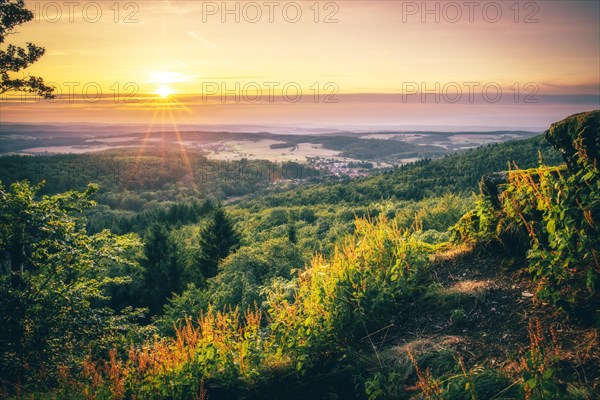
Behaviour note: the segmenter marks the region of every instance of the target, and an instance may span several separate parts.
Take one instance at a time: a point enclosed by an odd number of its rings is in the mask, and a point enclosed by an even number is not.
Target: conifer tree
[[[141,264],[144,268],[144,290],[145,306],[149,307],[150,314],[155,314],[159,313],[167,299],[174,293],[180,293],[182,286],[182,280],[183,268],[177,259],[177,249],[175,244],[170,237],[168,231],[163,225],[157,224],[153,224],[148,230],[144,238],[144,257]]]
[[[199,237],[199,251],[196,262],[197,267],[203,278],[208,279],[217,275],[219,261],[225,258],[228,254],[239,246],[240,238],[233,225],[223,208],[219,206],[213,211],[207,224],[201,229]]]
[[[34,93],[39,96],[49,99],[54,97],[52,87],[45,84],[42,78],[29,75],[23,72],[44,55],[45,49],[28,42],[25,48],[11,44],[6,45],[6,50],[0,50],[0,94],[11,91],[20,91]],[[0,0],[0,45],[4,45],[5,40],[7,35],[15,33],[15,28],[24,23],[31,21],[34,16],[32,12],[25,7],[24,0]]]

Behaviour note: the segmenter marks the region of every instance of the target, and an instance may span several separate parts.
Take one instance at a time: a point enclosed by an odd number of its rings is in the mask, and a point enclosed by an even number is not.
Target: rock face
[[[578,161],[583,161],[586,163],[598,163],[600,156],[600,110],[581,113],[573,115],[553,124],[545,134],[546,140],[561,153],[569,169],[578,169]]]
[[[480,183],[480,189],[481,193],[489,198],[493,205],[497,209],[501,209],[500,193],[503,191],[500,187],[508,182],[508,174],[505,172],[496,172],[489,174],[483,176]]]
[[[545,133],[545,139],[555,148],[561,153],[569,169],[576,170],[581,165],[580,161],[587,163],[600,165],[600,110],[586,112],[573,115],[551,125],[549,129]],[[500,195],[502,191],[502,186],[508,182],[508,174],[505,172],[497,172],[483,176],[480,183],[480,187],[481,193],[488,197],[496,209],[501,209],[501,204]]]

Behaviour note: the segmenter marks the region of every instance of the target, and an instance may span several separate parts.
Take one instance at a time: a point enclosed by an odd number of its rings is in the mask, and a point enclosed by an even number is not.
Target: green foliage
[[[3,155],[0,159],[0,172],[3,180],[6,184],[26,179],[32,182],[47,181],[41,192],[45,194],[53,194],[72,189],[83,190],[89,182],[97,183],[101,188],[94,198],[100,204],[115,209],[131,211],[151,210],[161,205],[171,206],[176,202],[192,203],[201,200],[223,200],[229,197],[261,192],[270,187],[273,181],[282,178],[281,171],[288,167],[300,168],[294,163],[277,164],[264,160],[215,161],[207,159],[204,153],[188,149],[184,156],[179,146],[167,147],[161,148],[125,148],[82,154],[62,154],[35,156]],[[35,139],[35,146],[90,145],[86,137],[42,137]],[[32,147],[31,141],[17,139],[3,142],[3,152],[15,152]],[[303,167],[310,174],[311,168]],[[140,145],[134,141],[131,145]]]
[[[176,327],[181,325],[181,323],[188,320],[192,321],[205,310],[207,310],[208,306],[204,289],[199,288],[193,283],[189,283],[181,294],[174,294],[164,306],[162,315],[159,316],[154,320],[161,333],[167,335],[174,335]]]
[[[31,43],[27,43],[27,48],[16,46],[12,44],[8,44],[5,50],[0,50],[0,94],[10,91],[18,91],[34,93],[47,99],[54,98],[52,87],[45,84],[42,78],[33,76],[29,76],[22,78],[15,78],[15,74],[26,69],[40,59],[45,54],[45,49]],[[26,8],[24,0],[0,0],[0,44],[4,44],[7,35],[16,33],[14,31],[18,26],[23,24],[32,20],[34,16],[32,12]]]
[[[133,335],[137,329],[129,321],[129,315],[136,318],[140,314],[125,310],[120,316],[113,313],[105,304],[108,285],[127,283],[128,277],[108,277],[103,273],[116,265],[132,264],[125,256],[128,250],[140,244],[134,235],[116,236],[107,231],[91,236],[85,234],[84,221],[76,215],[94,203],[89,199],[96,187],[90,186],[86,192],[72,192],[35,199],[36,188],[24,182],[13,184],[8,192],[0,184],[0,258],[2,274],[0,278],[0,376],[12,391],[11,385],[48,384],[56,382],[58,365],[78,365],[90,348],[99,355],[116,345],[128,329]]]
[[[454,375],[445,383],[441,399],[456,400],[491,399],[495,398],[510,399],[515,399],[519,398],[519,393],[518,389],[508,376],[492,370],[465,371],[461,374]]]
[[[520,253],[517,249],[521,247],[525,248],[530,272],[539,284],[537,294],[540,300],[552,302],[560,311],[583,318],[597,319],[599,315],[597,305],[600,298],[599,279],[600,261],[597,249],[600,245],[597,217],[600,213],[600,182],[597,167],[590,165],[573,172],[554,168],[542,167],[532,171],[515,170],[509,174],[510,179],[501,195],[502,207],[496,210],[485,196],[478,200],[475,210],[466,214],[452,230],[455,240],[476,242],[482,244],[498,242],[511,249],[511,255],[518,257]]]
[[[249,209],[239,206],[230,207],[228,211],[242,235],[242,242],[248,245],[265,242],[273,238],[291,237],[305,258],[310,258],[316,251],[331,256],[336,245],[341,244],[341,240],[355,231],[355,217],[375,217],[382,215],[396,223],[401,228],[419,228],[421,240],[433,244],[448,241],[448,235],[446,230],[457,222],[461,215],[470,209],[472,202],[470,197],[447,194],[440,197],[429,198],[418,202],[410,201],[383,201],[355,206],[341,205],[334,207],[324,204],[309,206],[282,206],[274,208],[256,209]]]
[[[287,293],[276,287],[267,295],[269,311],[272,321],[270,329],[281,355],[288,352],[295,360],[295,367],[301,372],[311,367],[314,361],[312,355],[338,351],[338,346],[344,346],[388,324],[390,320],[402,307],[406,298],[418,290],[422,272],[427,263],[427,256],[431,247],[414,239],[408,232],[403,232],[394,224],[382,218],[376,225],[364,220],[357,220],[356,238],[337,249],[328,261],[319,256],[314,259],[310,268],[299,274],[295,300],[290,304]]]
[[[351,205],[363,205],[388,199],[395,200],[419,200],[430,197],[437,197],[449,193],[457,195],[469,194],[477,190],[482,175],[506,169],[509,163],[515,163],[522,168],[530,168],[536,166],[540,152],[546,165],[558,165],[561,161],[560,154],[547,143],[542,136],[529,139],[485,146],[433,160],[422,160],[396,168],[390,171],[364,178],[332,183],[323,183],[296,190],[290,190],[283,193],[268,195],[262,194],[251,201],[246,201],[243,206],[249,208],[258,207],[262,209],[281,206],[332,205],[336,207],[346,204]]]
[[[272,239],[261,244],[243,247],[223,260],[219,274],[209,283],[208,294],[209,303],[218,309],[238,306],[242,309],[247,309],[256,304],[260,305],[265,299],[260,293],[269,286],[272,280],[278,278],[290,280],[292,269],[302,268],[305,262],[295,246],[290,244],[286,239]]]
[[[499,217],[497,212],[489,199],[483,196],[479,196],[476,200],[474,209],[464,214],[456,224],[449,229],[452,235],[452,240],[456,243],[460,242],[465,243],[479,243],[488,244],[496,240],[500,240],[497,230]]]
[[[219,267],[218,275],[207,281],[207,287],[201,290],[192,284],[179,296],[174,296],[165,307],[164,315],[159,318],[157,322],[162,331],[169,334],[173,332],[173,326],[178,325],[188,317],[197,316],[211,308],[225,311],[238,307],[244,310],[261,306],[266,299],[265,291],[269,290],[274,280],[289,282],[292,270],[303,266],[306,262],[295,246],[290,244],[287,240],[283,239],[271,239],[264,243],[242,247],[224,259]]]
[[[213,204],[207,200],[200,204],[196,201],[188,202],[167,203],[160,206],[136,213],[124,211],[106,210],[106,206],[96,208],[100,210],[91,210],[87,214],[87,228],[88,232],[93,233],[109,228],[113,233],[120,234],[134,232],[143,235],[152,224],[160,224],[166,227],[173,228],[177,228],[185,225],[197,223],[213,209]]]
[[[149,308],[151,315],[159,314],[166,300],[174,293],[179,293],[182,291],[184,267],[181,262],[177,257],[177,245],[170,236],[166,228],[162,225],[154,224],[149,229],[144,238],[144,254],[141,263],[143,270],[143,292],[140,294],[144,300],[143,304]]]
[[[596,166],[587,165],[573,173],[556,171],[546,168],[540,168],[538,175],[539,182],[534,182],[531,177],[523,173],[514,172],[512,184],[507,188],[505,206],[507,217],[521,222],[530,234],[531,248],[528,254],[530,264],[529,268],[534,277],[539,282],[538,296],[541,300],[549,301],[562,311],[586,319],[598,320],[600,316],[600,279],[600,256],[598,252],[600,245],[600,232],[598,227],[600,211],[600,177]]]
[[[522,382],[520,386],[521,392],[526,398],[535,400],[553,397],[568,398],[567,393],[567,386],[561,383],[557,380],[560,371],[559,358],[559,350],[557,342],[549,344],[547,341],[539,320],[529,322],[530,349],[521,361],[522,377]],[[553,331],[553,341],[555,334]]]
[[[212,278],[217,275],[219,262],[225,258],[229,253],[237,248],[240,240],[239,235],[235,230],[233,224],[222,207],[218,207],[212,213],[207,223],[201,229],[199,236],[199,252],[195,263],[200,276],[206,279]]]
[[[539,319],[529,320],[529,337],[530,345],[525,355],[521,358],[519,388],[521,396],[527,399],[540,400],[553,398],[568,399],[586,399],[595,398],[581,382],[569,382],[567,371],[571,368],[563,364],[563,351],[556,339],[556,331],[554,327],[550,326],[549,332],[545,332]]]
[[[571,116],[551,125],[550,129],[545,133],[545,137],[548,142],[561,152],[564,160],[571,169],[576,169],[582,164],[590,165],[597,164],[600,159],[600,110],[595,111],[580,113]]]
[[[503,397],[571,395],[581,388],[565,384],[558,354],[536,335],[515,376],[478,367],[467,369],[456,351],[422,339],[426,350],[400,357],[397,345],[387,351],[370,341],[392,326],[396,334],[413,328],[404,317],[422,309],[434,309],[449,323],[448,330],[468,329],[474,319],[471,311],[485,295],[457,292],[432,283],[427,273],[432,254],[447,247],[447,239],[502,251],[502,258],[526,259],[538,286],[537,297],[571,314],[590,315],[598,311],[598,220],[600,208],[597,165],[586,160],[570,171],[547,167],[509,172],[507,182],[476,198],[469,196],[483,173],[505,168],[508,160],[532,168],[540,150],[551,165],[559,155],[539,138],[478,149],[435,161],[426,160],[366,179],[302,188],[222,208],[190,200],[199,194],[192,185],[171,183],[172,175],[188,176],[188,168],[168,162],[158,169],[159,156],[146,154],[152,164],[129,189],[114,184],[98,196],[106,207],[95,215],[83,209],[91,205],[92,188],[84,194],[72,192],[36,199],[33,187],[17,183],[10,194],[2,192],[0,246],[3,252],[2,300],[3,360],[19,366],[23,380],[60,385],[43,393],[56,398],[112,398],[186,399],[208,391],[211,398],[261,398],[289,392],[288,382],[305,387],[333,376],[353,375],[357,397],[406,399],[416,390],[416,398],[466,399]],[[162,335],[139,341],[144,332],[129,322],[130,306],[147,305],[155,317],[147,330],[157,327]],[[119,238],[106,231],[86,236],[83,215],[92,216],[91,232],[109,224],[118,230],[145,233],[143,248],[134,234]],[[207,183],[220,197],[231,182]],[[14,340],[27,331],[27,341]]]
[[[383,372],[378,372],[364,382],[364,390],[366,395],[369,400],[386,399],[398,399],[407,398],[406,394],[402,387],[404,381],[403,376],[392,370],[393,371],[385,373]]]
[[[161,338],[130,350],[122,359],[114,353],[105,361],[87,360],[81,379],[65,378],[64,387],[71,393],[94,393],[99,398],[120,398],[134,395],[150,399],[161,398],[184,399],[199,391],[201,381],[218,382],[221,388],[234,388],[238,393],[255,388],[258,382],[276,371],[287,374],[294,370],[304,376],[327,360],[344,360],[347,347],[360,336],[380,328],[403,307],[402,300],[418,291],[421,273],[427,262],[430,247],[413,239],[409,233],[400,230],[393,224],[382,219],[375,223],[357,220],[357,233],[328,260],[316,256],[310,267],[300,273],[297,279],[283,283],[279,280],[265,289],[267,301],[265,311],[249,310],[242,314],[236,308],[225,311],[216,311],[211,307],[196,320],[188,319],[176,328],[173,338]],[[261,266],[257,263],[263,255],[247,248],[239,257],[230,256],[226,261],[233,268],[243,264],[251,269]],[[274,252],[282,251],[286,240],[271,243]],[[176,297],[172,304],[182,305],[186,294]],[[185,293],[196,290],[192,284]],[[193,306],[193,302],[187,302],[184,306]],[[282,271],[269,271],[274,274]]]

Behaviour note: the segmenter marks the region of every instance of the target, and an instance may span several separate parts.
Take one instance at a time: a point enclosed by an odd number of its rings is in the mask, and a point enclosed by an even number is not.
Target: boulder
[[[572,170],[577,169],[579,165],[592,164],[597,163],[600,156],[600,110],[590,111],[573,115],[553,124],[545,133],[545,137],[548,142],[561,153],[563,158],[567,164],[568,168]]]

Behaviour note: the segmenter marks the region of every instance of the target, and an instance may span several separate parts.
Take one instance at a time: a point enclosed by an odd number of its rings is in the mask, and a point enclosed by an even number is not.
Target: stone
[[[582,163],[592,164],[597,163],[600,156],[600,109],[595,111],[579,113],[568,117],[551,125],[549,129],[545,133],[545,137],[548,142],[561,153],[569,169],[573,170],[577,170]]]
[[[480,189],[482,194],[488,197],[492,204],[496,209],[500,209],[501,207],[500,195],[502,191],[500,186],[506,184],[508,181],[508,172],[495,172],[483,176],[480,183]]]

